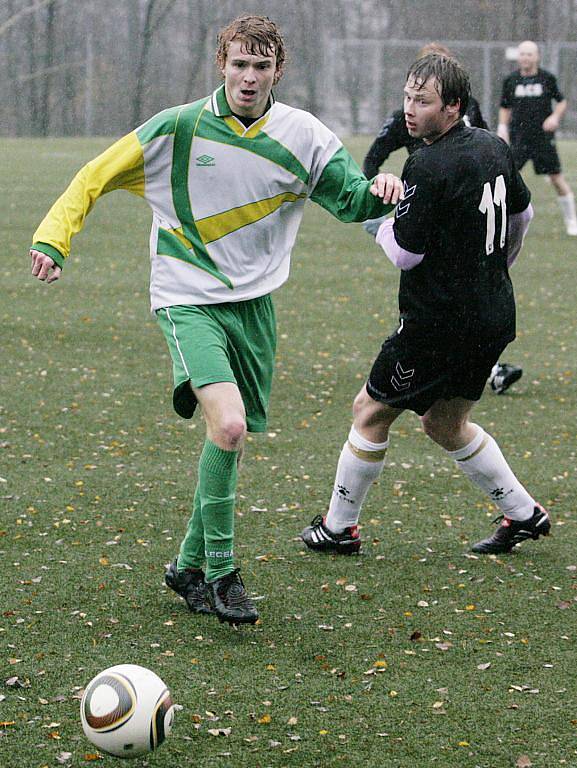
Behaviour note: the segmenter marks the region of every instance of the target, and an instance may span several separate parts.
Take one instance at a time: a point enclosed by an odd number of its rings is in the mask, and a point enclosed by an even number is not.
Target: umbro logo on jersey
[[[206,154],[196,157],[196,167],[210,167],[215,166],[215,158]]]
[[[405,180],[404,185],[404,195],[403,200],[398,202],[395,212],[395,218],[399,218],[404,215],[409,211],[410,205],[411,203],[406,200],[413,196],[415,192],[417,184],[412,186],[413,187],[409,187]]]

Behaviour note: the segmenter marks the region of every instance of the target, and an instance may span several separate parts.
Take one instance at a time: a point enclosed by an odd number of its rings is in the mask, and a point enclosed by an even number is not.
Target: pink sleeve
[[[534,214],[531,202],[528,206],[522,213],[512,214],[509,218],[508,227],[509,249],[508,247],[507,265],[509,269],[516,259],[522,247],[524,238]]]
[[[410,270],[419,264],[424,259],[424,254],[415,254],[400,247],[396,242],[393,229],[394,221],[394,217],[386,219],[380,227],[376,236],[376,241],[383,249],[387,257],[394,265],[402,270]]]

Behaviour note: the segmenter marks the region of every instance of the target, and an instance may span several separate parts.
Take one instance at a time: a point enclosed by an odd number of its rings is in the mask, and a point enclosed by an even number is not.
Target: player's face
[[[459,118],[459,105],[443,105],[442,99],[435,87],[435,78],[429,78],[425,84],[418,83],[410,77],[404,89],[404,108],[405,120],[410,137],[423,139],[427,143],[431,143],[449,129]]]
[[[272,48],[269,56],[256,55],[248,53],[244,42],[239,40],[232,40],[229,45],[225,65],[222,71],[225,81],[225,87],[227,99],[232,110],[237,114],[248,117],[259,117],[264,113],[274,81],[276,69],[276,56]]]
[[[518,61],[520,70],[524,74],[533,74],[538,71],[539,54],[537,46],[531,42],[521,43],[518,49]]]

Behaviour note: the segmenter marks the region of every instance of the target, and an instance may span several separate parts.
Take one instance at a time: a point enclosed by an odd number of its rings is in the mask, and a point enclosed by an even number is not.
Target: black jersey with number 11
[[[500,139],[486,130],[468,127],[460,122],[435,142],[418,150],[407,159],[403,171],[405,198],[396,207],[394,229],[396,241],[403,249],[425,256],[419,265],[401,274],[399,304],[404,333],[414,331],[420,338],[455,343],[483,343],[494,340],[511,341],[515,336],[515,301],[507,267],[508,217],[526,209],[530,201],[530,193],[514,165],[509,147]]]

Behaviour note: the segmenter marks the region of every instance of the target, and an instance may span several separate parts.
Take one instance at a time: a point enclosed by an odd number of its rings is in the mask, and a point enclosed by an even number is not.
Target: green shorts
[[[192,418],[198,402],[190,386],[197,388],[217,382],[232,382],[238,385],[245,408],[248,431],[264,432],[267,424],[267,412],[272,382],[276,344],[276,325],[274,308],[270,294],[256,299],[239,302],[210,305],[179,305],[159,309],[156,313],[158,321],[167,341],[172,359],[174,380],[173,405],[176,412],[184,418]]]

